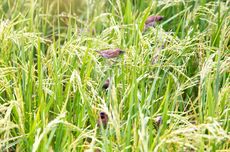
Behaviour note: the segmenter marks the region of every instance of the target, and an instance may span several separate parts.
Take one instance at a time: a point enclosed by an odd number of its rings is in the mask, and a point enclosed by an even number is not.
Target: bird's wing
[[[113,50],[105,50],[100,52],[103,54],[111,55],[115,52]]]
[[[155,21],[155,17],[154,16],[150,16],[150,18],[149,16],[145,22],[145,24],[148,24]]]

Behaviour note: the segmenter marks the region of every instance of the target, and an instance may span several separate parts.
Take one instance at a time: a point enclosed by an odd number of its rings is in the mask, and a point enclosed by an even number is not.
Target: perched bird
[[[149,16],[145,22],[145,30],[149,27],[154,27],[157,21],[158,22],[160,21],[163,20],[164,17],[162,16]]]
[[[102,57],[107,58],[115,58],[124,53],[125,53],[125,52],[118,48],[114,49],[100,51],[95,51],[98,52]]]
[[[155,126],[158,130],[159,128],[162,123],[162,116],[158,116],[154,119],[155,123]]]
[[[110,80],[108,78],[103,85],[102,88],[105,89],[109,88],[110,82]]]
[[[159,116],[155,118],[155,121],[157,125],[160,125],[162,122],[162,116]]]
[[[101,127],[106,128],[108,121],[108,115],[104,112],[100,112],[100,113],[97,123],[98,127],[103,126]]]

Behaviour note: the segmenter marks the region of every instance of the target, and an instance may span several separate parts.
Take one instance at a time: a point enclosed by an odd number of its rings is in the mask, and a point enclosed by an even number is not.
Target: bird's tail
[[[101,54],[100,51],[96,50],[94,51],[98,53]]]

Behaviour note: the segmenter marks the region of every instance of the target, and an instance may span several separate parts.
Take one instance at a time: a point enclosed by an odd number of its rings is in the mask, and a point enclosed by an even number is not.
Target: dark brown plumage
[[[125,52],[118,48],[117,49],[113,49],[100,51],[97,51],[102,57],[107,58],[115,58],[124,53],[125,53]]]
[[[103,85],[102,88],[105,89],[109,88],[110,82],[110,80],[108,78]]]
[[[145,29],[147,29],[149,27],[154,27],[157,21],[158,22],[160,21],[163,20],[164,17],[162,16],[157,16],[159,15],[155,16],[149,16],[145,22]]]
[[[103,126],[101,127],[105,128],[107,127],[108,119],[108,115],[104,112],[100,112],[100,113],[97,123],[98,127]]]

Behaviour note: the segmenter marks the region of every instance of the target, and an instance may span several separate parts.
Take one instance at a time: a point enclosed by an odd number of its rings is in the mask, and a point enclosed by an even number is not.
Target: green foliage
[[[74,1],[16,0],[1,0],[0,5],[0,144],[0,151],[87,151],[99,149],[104,151],[206,151],[229,150],[230,112],[230,79],[229,75],[230,67],[230,1],[197,0],[179,0],[175,1],[167,0],[156,1],[138,0],[96,0]],[[123,56],[112,60],[101,58],[95,51],[109,48],[120,48],[126,52]],[[152,28],[143,31],[146,18],[155,14],[164,16],[164,20]],[[97,127],[97,120],[101,111],[107,112],[109,119],[108,125],[105,129]],[[111,86],[106,90],[101,89],[104,83],[109,77]],[[155,119],[161,115],[163,121],[158,125]]]

